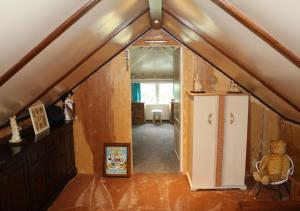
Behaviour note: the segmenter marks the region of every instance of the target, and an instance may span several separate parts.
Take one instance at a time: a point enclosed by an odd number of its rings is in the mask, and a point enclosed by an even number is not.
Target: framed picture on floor
[[[48,119],[47,116],[44,104],[40,104],[40,105],[30,107],[29,110],[30,115],[32,123],[34,130],[34,132],[36,135],[48,129],[49,127]]]
[[[104,172],[103,171],[104,176],[115,177],[129,177],[130,175],[130,144],[128,143],[104,143]]]

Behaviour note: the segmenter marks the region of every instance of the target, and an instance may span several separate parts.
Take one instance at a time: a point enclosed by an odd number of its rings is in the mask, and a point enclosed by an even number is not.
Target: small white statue
[[[65,120],[68,121],[72,121],[74,118],[74,101],[72,100],[72,96],[71,94],[67,94],[69,95],[65,98],[64,103],[64,110]]]
[[[19,129],[19,128],[16,121],[16,116],[14,116],[10,118],[10,124],[12,133],[12,137],[9,141],[9,142],[14,144],[16,143],[20,143],[22,140],[20,136]]]
[[[237,84],[232,80],[231,79],[230,85],[229,92],[241,92]]]
[[[199,73],[198,72],[194,78],[194,82],[193,86],[195,87],[193,87],[194,91],[203,91],[203,90],[200,79]]]

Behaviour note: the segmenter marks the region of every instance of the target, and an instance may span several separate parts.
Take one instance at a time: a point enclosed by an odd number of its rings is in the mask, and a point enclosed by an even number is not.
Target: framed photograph
[[[29,108],[29,111],[32,123],[34,130],[34,132],[36,135],[48,129],[49,128],[49,124],[45,108],[44,104],[39,104],[41,105],[34,106]]]
[[[117,177],[129,177],[130,175],[130,144],[128,143],[105,143],[104,146],[104,176]]]

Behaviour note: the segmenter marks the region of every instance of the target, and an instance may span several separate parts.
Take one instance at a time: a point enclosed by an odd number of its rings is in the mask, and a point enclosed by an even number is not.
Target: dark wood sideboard
[[[22,135],[23,139],[23,144],[16,146],[5,144],[0,147],[0,211],[27,211],[46,210],[71,178],[75,176],[77,172],[75,165],[73,138],[72,124],[66,124],[39,136],[34,136],[32,131]]]
[[[170,105],[170,123],[173,124],[174,124],[174,102],[171,102]]]
[[[144,103],[142,102],[133,102],[131,103],[132,117],[132,124],[144,124],[145,122],[145,118]]]

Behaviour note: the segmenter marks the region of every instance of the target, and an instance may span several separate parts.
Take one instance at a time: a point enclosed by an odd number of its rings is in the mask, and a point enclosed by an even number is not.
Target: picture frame
[[[103,175],[107,177],[130,177],[131,154],[130,143],[104,143],[104,157],[103,162],[104,160],[103,167]]]
[[[40,105],[33,106],[29,108],[29,111],[33,127],[35,135],[39,134],[48,129],[49,129],[49,125],[48,118],[46,112],[46,110],[44,104],[40,104]]]

